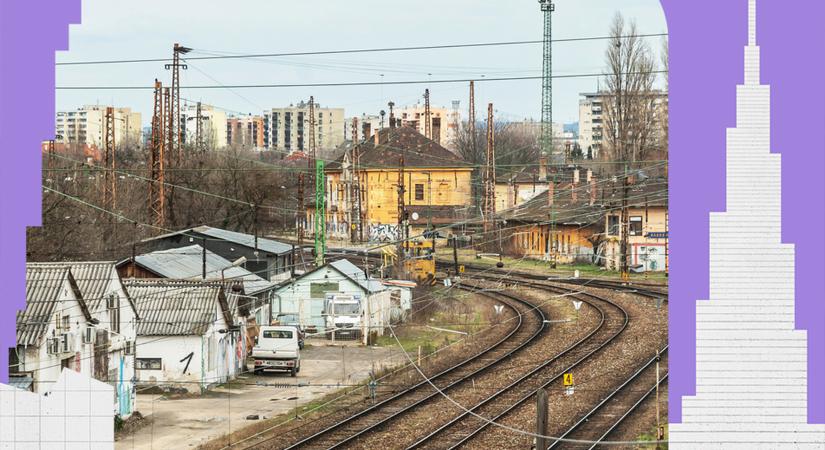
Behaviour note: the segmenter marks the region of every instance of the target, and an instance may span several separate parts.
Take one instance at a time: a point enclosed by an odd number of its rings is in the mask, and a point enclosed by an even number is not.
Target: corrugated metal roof
[[[200,226],[192,229],[193,231],[218,239],[220,239],[250,248],[255,248],[255,236],[249,234],[220,229],[207,226]],[[258,241],[257,248],[262,251],[274,254],[279,255],[291,252],[292,246],[274,240],[258,237]]]
[[[136,256],[135,262],[146,269],[165,278],[184,280],[198,280],[202,278],[203,249],[199,244],[185,247],[158,251]],[[236,280],[242,280],[247,295],[255,295],[276,285],[241,267],[233,266],[231,262],[207,249],[206,254],[206,273],[207,281]]]
[[[222,285],[215,283],[208,283],[191,281],[167,280],[128,279],[123,282],[131,297],[136,299],[136,305],[141,318],[137,325],[137,335],[142,336],[204,335],[208,328],[217,318],[216,306],[220,305],[226,315],[227,304],[221,301]]]
[[[115,262],[111,261],[104,261],[102,262],[41,263],[28,263],[29,267],[45,268],[52,267],[59,267],[70,268],[71,272],[84,299],[90,311],[97,311],[101,304],[106,292],[109,288],[111,281],[112,273],[116,274],[115,270]]]
[[[40,267],[27,264],[26,279],[26,309],[17,312],[17,345],[39,345],[41,339],[47,330],[55,312],[55,306],[59,303],[64,284],[68,280],[87,321],[92,319],[69,267],[47,266]]]
[[[381,282],[373,279],[367,279],[365,272],[359,268],[347,259],[341,259],[328,264],[356,283],[360,285],[363,289],[369,293],[379,292],[385,290],[386,288]]]

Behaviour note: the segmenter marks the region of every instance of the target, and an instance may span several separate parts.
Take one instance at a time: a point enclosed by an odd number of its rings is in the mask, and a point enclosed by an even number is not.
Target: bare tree
[[[653,90],[655,79],[655,66],[649,45],[641,38],[637,37],[638,31],[634,20],[628,24],[618,12],[613,21],[610,32],[611,37],[606,53],[606,61],[604,114],[605,156],[612,160],[633,166],[636,162],[644,160],[657,144],[657,101],[661,96]]]

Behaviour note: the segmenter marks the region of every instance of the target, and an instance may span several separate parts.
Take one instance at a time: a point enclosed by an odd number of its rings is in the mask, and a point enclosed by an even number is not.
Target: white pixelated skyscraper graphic
[[[756,42],[756,0],[748,0],[748,44],[745,49],[744,84],[737,86],[736,127],[727,130],[726,212],[710,214],[710,300],[696,302],[696,395],[683,398],[682,423],[670,425],[670,449],[734,448],[738,449],[777,448],[825,449],[825,425],[807,424],[807,333],[795,328],[794,245],[781,243],[781,156],[770,152],[770,86],[760,84],[760,50]]]

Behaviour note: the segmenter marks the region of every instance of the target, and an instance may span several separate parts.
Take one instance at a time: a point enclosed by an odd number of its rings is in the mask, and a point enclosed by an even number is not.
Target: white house
[[[363,322],[373,331],[383,334],[383,329],[393,316],[392,299],[391,291],[378,280],[367,278],[365,272],[346,259],[341,259],[325,265],[301,276],[292,282],[279,288],[275,292],[272,309],[274,314],[297,314],[302,326],[321,333],[326,332],[324,311],[325,295],[329,293],[339,293],[349,295],[357,295],[366,300],[362,305]]]
[[[127,279],[124,283],[126,290],[134,301],[141,318],[137,328],[136,373],[140,387],[155,385],[183,389],[190,392],[198,392],[214,384],[226,382],[243,370],[246,354],[243,327],[236,324],[239,320],[233,315],[222,284],[211,282],[181,281],[150,279]]]
[[[41,394],[49,389],[62,368],[68,368],[110,384],[114,390],[113,414],[126,418],[134,411],[135,392],[134,377],[135,323],[138,317],[134,305],[124,289],[113,262],[74,262],[70,263],[27,263],[27,309],[18,314],[17,372],[24,377],[16,377],[17,381],[30,379],[33,383],[30,389]]]

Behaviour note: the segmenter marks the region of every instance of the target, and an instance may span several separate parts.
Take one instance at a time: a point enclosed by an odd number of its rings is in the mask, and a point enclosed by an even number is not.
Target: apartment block
[[[103,138],[104,118],[107,105],[86,105],[76,110],[68,111],[60,111],[56,112],[55,129],[55,141],[63,143],[81,144],[98,147],[102,147]],[[141,143],[141,114],[125,107],[118,107],[114,109],[115,145],[121,145],[128,141],[137,144]]]
[[[227,135],[229,127],[227,125],[228,121],[226,113],[215,108],[209,105],[202,104],[200,110],[201,132],[202,134],[201,139],[203,144],[206,149],[221,149],[228,145]],[[197,129],[198,113],[196,104],[187,104],[181,111],[181,129],[184,144],[195,145],[197,141]]]
[[[226,137],[227,145],[242,148],[260,150],[265,149],[265,144],[264,117],[250,115],[241,117],[231,117],[226,120]]]
[[[264,112],[262,119],[262,147],[271,150],[277,150],[285,152],[306,151],[309,147],[309,103],[303,102],[296,104],[291,104],[287,107],[273,109]],[[335,148],[344,143],[346,130],[351,125],[345,121],[343,108],[336,108],[322,107],[317,102],[314,107],[316,116],[315,140],[317,149],[322,150]]]
[[[609,107],[611,103],[615,101],[615,96],[609,92],[600,91],[593,93],[580,93],[581,98],[579,102],[579,144],[585,157],[590,156],[594,159],[598,158],[604,149],[605,141],[605,126],[606,114],[605,109]],[[650,99],[654,104],[654,112],[658,117],[654,122],[659,131],[663,136],[666,123],[668,93],[663,91],[655,90],[650,92]],[[661,120],[661,116],[665,116],[665,120]]]

